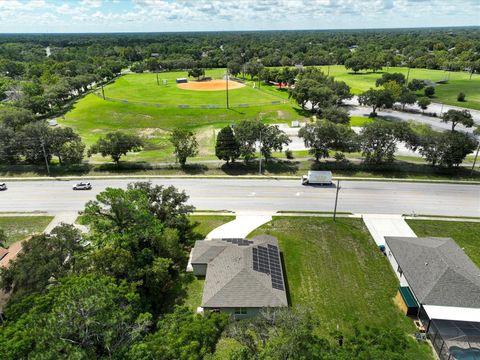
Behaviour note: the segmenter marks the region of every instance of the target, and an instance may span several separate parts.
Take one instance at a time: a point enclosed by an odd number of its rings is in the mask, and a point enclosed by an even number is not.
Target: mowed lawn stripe
[[[388,263],[371,238],[360,219],[339,219],[335,223],[331,218],[309,217],[277,217],[257,230],[253,234],[267,233],[277,237],[284,256],[292,305],[310,305],[329,331],[334,331],[337,325],[347,329],[355,320],[364,325],[398,326],[409,332],[413,329],[412,323],[402,315],[393,302],[398,286],[398,282]]]

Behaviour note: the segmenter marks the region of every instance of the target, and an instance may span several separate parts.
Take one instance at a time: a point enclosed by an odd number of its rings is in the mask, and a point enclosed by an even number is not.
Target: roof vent
[[[428,266],[428,262],[424,262],[426,263],[423,265]]]

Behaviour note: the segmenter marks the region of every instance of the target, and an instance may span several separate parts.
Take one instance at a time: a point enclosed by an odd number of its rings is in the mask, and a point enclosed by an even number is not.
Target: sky
[[[0,0],[0,33],[38,33],[131,32],[268,30],[391,28],[456,26],[480,26],[480,0],[62,0]]]

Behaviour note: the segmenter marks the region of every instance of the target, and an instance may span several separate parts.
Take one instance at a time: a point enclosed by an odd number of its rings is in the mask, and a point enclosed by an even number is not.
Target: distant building
[[[238,319],[256,316],[262,308],[281,307],[287,307],[288,303],[278,244],[276,238],[264,235],[255,237],[251,239],[220,239],[197,241],[192,252],[191,265],[196,276],[205,276],[205,280],[201,305],[204,310],[220,311],[228,313]]]

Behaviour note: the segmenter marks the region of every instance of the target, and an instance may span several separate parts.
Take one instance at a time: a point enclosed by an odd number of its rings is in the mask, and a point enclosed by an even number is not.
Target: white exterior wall
[[[398,271],[398,264],[395,259],[387,244],[385,244],[385,250],[386,256],[390,263],[392,267],[395,274],[399,280],[402,287],[406,286],[410,286],[409,285],[404,275],[401,275]]]
[[[220,311],[228,314],[238,320],[250,318],[257,316],[261,309],[262,308],[244,308],[242,309],[246,309],[246,314],[235,314],[235,312],[236,308],[218,308]],[[203,309],[208,310],[213,310],[215,309],[205,308]]]

